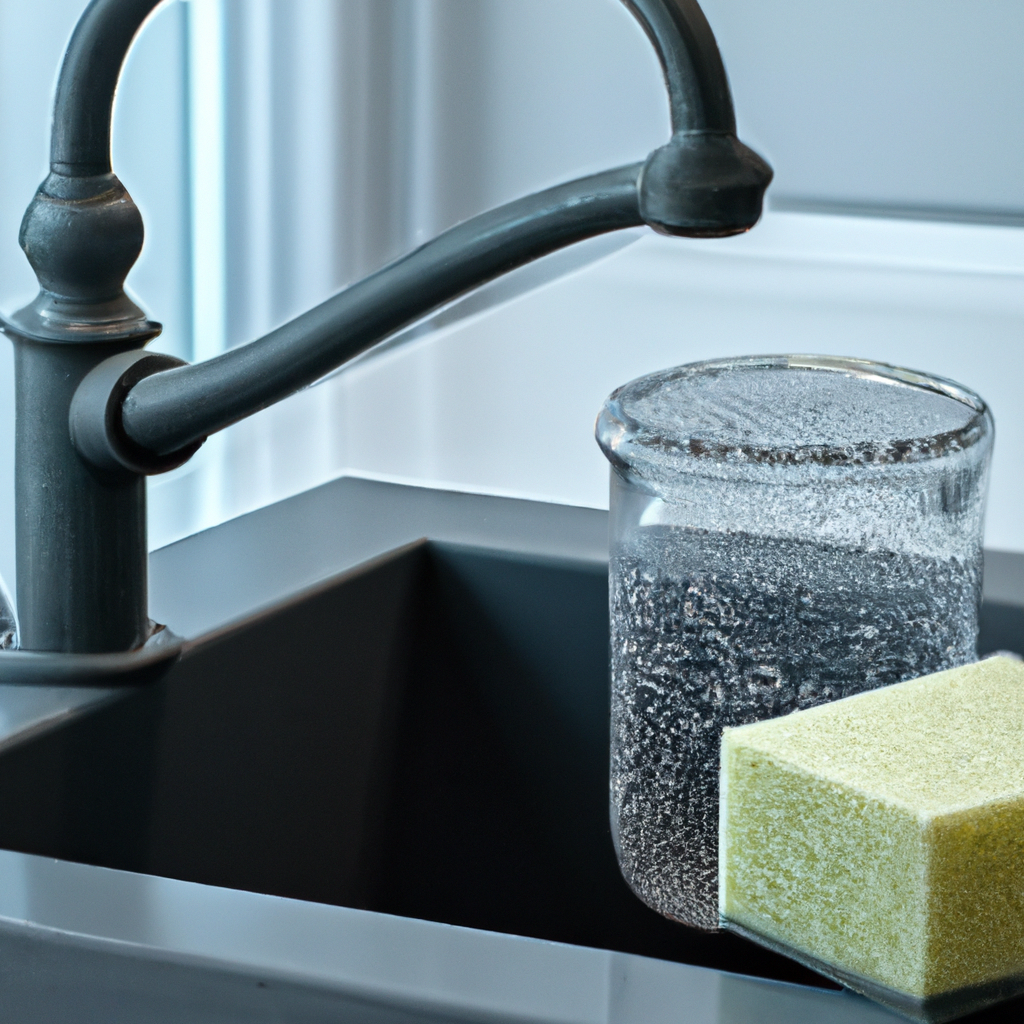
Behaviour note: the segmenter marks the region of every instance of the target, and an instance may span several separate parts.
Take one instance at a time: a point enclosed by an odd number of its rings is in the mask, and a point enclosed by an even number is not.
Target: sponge
[[[922,1021],[946,1020],[1024,989],[1024,664],[1005,656],[867,692],[780,718],[725,730],[722,747],[720,827],[720,914],[726,927],[742,932]]]

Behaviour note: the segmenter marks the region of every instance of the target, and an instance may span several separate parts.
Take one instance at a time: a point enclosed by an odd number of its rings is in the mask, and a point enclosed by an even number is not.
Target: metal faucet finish
[[[664,71],[671,107],[673,137],[645,161],[553,187],[468,220],[262,338],[194,366],[143,348],[161,331],[124,293],[123,283],[144,241],[141,215],[112,170],[110,159],[111,112],[120,70],[133,38],[160,0],[91,0],[70,41],[58,79],[51,144],[51,170],[25,213],[19,240],[41,284],[36,300],[0,324],[16,346],[16,415],[17,585],[22,650],[87,654],[138,650],[154,629],[147,616],[145,475],[173,469],[192,456],[208,435],[278,401],[466,291],[556,249],[605,232],[645,224],[667,234],[716,238],[747,230],[757,222],[772,171],[763,160],[737,140],[730,90],[714,36],[696,0],[623,0],[654,44]]]

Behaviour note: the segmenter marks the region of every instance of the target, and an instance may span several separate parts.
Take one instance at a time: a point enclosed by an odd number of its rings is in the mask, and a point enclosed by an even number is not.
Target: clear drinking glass
[[[709,930],[718,928],[717,862],[719,749],[723,727],[768,718],[975,660],[981,587],[982,521],[994,423],[982,399],[953,382],[878,363],[816,356],[743,357],[688,365],[642,377],[611,394],[597,421],[597,439],[611,463],[611,647],[612,675],[611,818],[620,867],[633,890],[650,907],[679,922]]]

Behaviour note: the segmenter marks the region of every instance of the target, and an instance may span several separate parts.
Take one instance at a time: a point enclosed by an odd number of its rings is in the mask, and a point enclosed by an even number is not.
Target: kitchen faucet
[[[146,476],[180,467],[208,436],[296,391],[468,290],[550,252],[600,233],[647,224],[663,234],[719,238],[748,230],[757,222],[772,171],[762,159],[738,140],[730,91],[715,38],[696,0],[622,0],[650,37],[664,70],[671,108],[672,137],[645,160],[549,188],[467,220],[258,340],[194,365],[144,348],[162,330],[124,293],[123,284],[143,245],[140,212],[111,169],[110,148],[112,106],[120,70],[135,34],[161,0],[91,0],[72,36],[58,78],[51,138],[51,169],[25,213],[19,240],[40,282],[37,299],[0,323],[15,346],[16,408],[17,595],[21,650],[0,654],[0,681],[68,675],[97,660],[109,669],[120,656],[142,662],[170,636],[147,618]]]

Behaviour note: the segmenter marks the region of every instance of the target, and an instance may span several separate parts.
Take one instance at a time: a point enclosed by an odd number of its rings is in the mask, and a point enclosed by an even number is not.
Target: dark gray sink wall
[[[720,968],[785,980],[821,984],[809,971],[732,937],[703,935],[671,924],[635,900],[618,873],[607,814],[607,580],[602,563],[421,541],[306,592],[302,597],[196,643],[162,680],[0,755],[0,847],[154,875]]]
[[[185,637],[196,637],[293,596],[309,586],[394,549],[424,539],[559,558],[607,563],[607,513],[599,510],[395,485],[345,477],[152,552],[150,563],[150,615]]]

